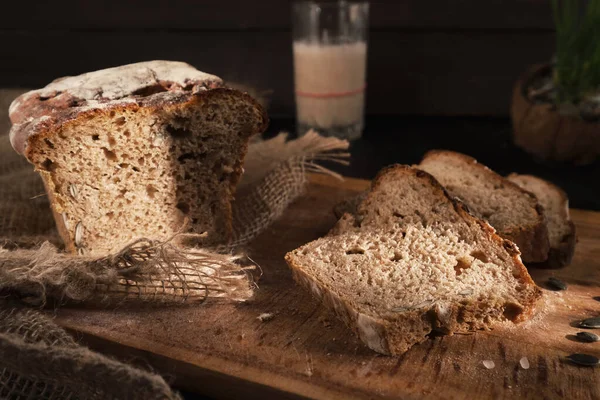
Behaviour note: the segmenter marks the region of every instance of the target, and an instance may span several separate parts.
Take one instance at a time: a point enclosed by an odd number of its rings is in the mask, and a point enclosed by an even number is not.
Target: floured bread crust
[[[187,63],[159,60],[132,64],[96,71],[76,76],[59,78],[43,88],[25,93],[14,100],[9,107],[9,116],[13,126],[10,132],[10,140],[13,147],[18,153],[24,153],[29,136],[48,130],[77,117],[80,113],[98,109],[107,109],[134,105],[143,106],[162,106],[188,101],[191,95],[224,85],[221,78],[197,70]]]

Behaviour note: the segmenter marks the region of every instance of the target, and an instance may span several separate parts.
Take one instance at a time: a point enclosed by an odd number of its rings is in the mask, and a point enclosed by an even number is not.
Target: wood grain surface
[[[579,343],[570,338],[580,330],[572,325],[580,319],[600,315],[600,301],[593,298],[600,295],[600,213],[572,209],[572,215],[578,230],[579,242],[572,265],[562,270],[531,270],[532,276],[544,290],[544,300],[534,318],[521,325],[506,324],[492,331],[463,335],[433,337],[399,357],[377,355],[365,346],[327,310],[294,283],[283,258],[286,252],[326,233],[335,221],[330,208],[336,202],[367,187],[368,181],[348,179],[341,183],[329,177],[315,176],[306,195],[292,206],[283,218],[248,247],[248,253],[263,271],[254,300],[243,304],[209,303],[196,307],[98,310],[82,309],[60,309],[55,319],[93,348],[130,362],[147,363],[170,379],[175,386],[219,398],[288,398],[302,397],[336,399],[367,398],[415,398],[458,399],[541,398],[600,399],[600,368],[577,367],[563,360],[569,353],[586,353],[600,356],[600,343]],[[566,291],[557,292],[546,289],[545,283],[549,276],[556,276],[570,285]],[[265,323],[256,318],[262,313],[273,313],[275,318]],[[482,360],[492,360],[496,365],[493,369],[484,368]],[[523,369],[518,362],[526,356],[531,367]]]

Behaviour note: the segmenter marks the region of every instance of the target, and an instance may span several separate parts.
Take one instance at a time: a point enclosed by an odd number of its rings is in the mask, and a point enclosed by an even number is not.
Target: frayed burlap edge
[[[70,301],[109,305],[126,301],[136,301],[144,303],[200,303],[211,297],[224,297],[240,301],[247,300],[252,294],[252,284],[247,271],[253,267],[244,267],[236,262],[240,256],[214,253],[201,249],[179,247],[174,244],[178,236],[168,241],[162,242],[145,239],[139,239],[124,247],[120,252],[103,257],[75,256],[59,252],[56,247],[46,242],[36,250],[0,251],[0,291],[13,296],[30,305],[43,306],[50,298],[60,304]]]
[[[249,243],[275,221],[282,216],[288,206],[305,192],[308,182],[307,173],[317,173],[330,175],[342,180],[340,175],[319,165],[318,162],[328,161],[344,165],[348,164],[349,153],[346,151],[350,144],[346,141],[331,137],[323,137],[311,130],[298,139],[286,142],[288,134],[281,134],[268,141],[263,141],[252,145],[252,151],[248,156],[245,163],[246,172],[238,190],[238,198],[233,205],[234,237],[231,247],[235,248]],[[267,175],[263,171],[270,171]]]

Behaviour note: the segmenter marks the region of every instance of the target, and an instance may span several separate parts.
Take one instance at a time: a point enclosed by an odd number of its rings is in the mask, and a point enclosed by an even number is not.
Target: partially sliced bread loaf
[[[449,151],[431,151],[426,154],[422,161],[417,167],[433,175],[446,189],[453,196],[457,197],[467,205],[469,209],[474,215],[487,221],[496,229],[499,235],[514,242],[520,248],[522,259],[526,262],[541,262],[546,260],[550,249],[546,221],[543,208],[538,202],[535,196],[466,155]]]
[[[576,236],[575,225],[570,219],[568,198],[565,192],[554,184],[537,177],[530,175],[510,174],[507,179],[517,184],[524,189],[534,194],[544,209],[547,220],[549,239],[551,248],[549,252],[548,259],[543,265],[553,268],[558,268],[570,264],[574,253],[576,241]]]
[[[33,164],[43,179],[59,231],[68,251],[83,253],[104,253],[117,250],[136,237],[166,239],[182,229],[186,219],[189,231],[206,235],[203,244],[210,245],[228,243],[232,233],[231,205],[250,137],[264,130],[268,121],[264,111],[249,95],[224,87],[220,78],[202,72],[183,62],[151,61],[102,70],[54,81],[44,88],[26,93],[15,100],[9,110],[13,125],[10,135],[12,146]]]
[[[540,295],[540,291],[531,279],[520,260],[519,253],[514,244],[497,236],[488,224],[470,215],[459,202],[454,201],[430,174],[405,166],[393,166],[382,171],[373,182],[371,190],[358,208],[357,217],[346,213],[329,235],[305,245],[287,254],[286,259],[296,280],[331,307],[359,336],[371,349],[384,354],[400,354],[422,341],[434,330],[447,334],[489,328],[496,322],[508,320],[518,322],[528,317]]]

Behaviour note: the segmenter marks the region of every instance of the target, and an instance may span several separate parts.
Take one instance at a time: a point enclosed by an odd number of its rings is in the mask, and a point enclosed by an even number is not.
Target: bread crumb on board
[[[276,316],[272,313],[262,313],[256,318],[262,322],[267,322],[272,320]]]

